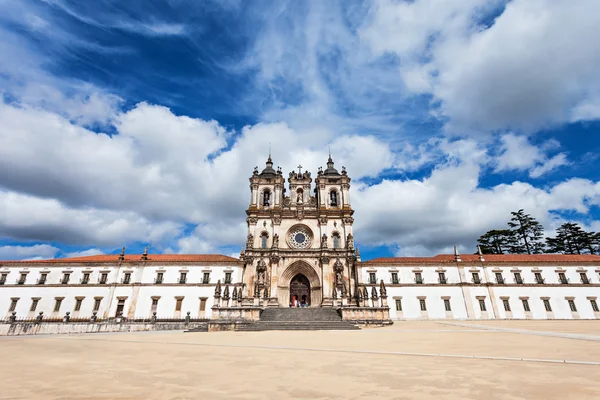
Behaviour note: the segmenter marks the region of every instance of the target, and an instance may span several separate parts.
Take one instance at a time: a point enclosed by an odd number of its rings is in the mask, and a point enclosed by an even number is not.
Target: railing
[[[535,280],[537,284],[544,284],[545,282],[544,278],[540,278],[536,277]]]
[[[392,282],[390,283],[395,284],[399,284],[399,279],[392,279]]]
[[[47,279],[45,278],[39,278],[36,283],[37,284],[41,285],[45,284]]]
[[[481,279],[479,278],[472,278],[472,282],[475,284],[481,284]]]
[[[0,280],[0,285],[4,285],[6,281],[7,280],[4,279]]]
[[[521,277],[515,277],[515,280],[514,278],[515,283],[520,285],[524,283]]]
[[[123,284],[130,284],[130,278],[123,278],[122,281]]]
[[[224,283],[227,284],[231,284],[232,282],[231,278],[230,280],[225,280]]]
[[[103,278],[99,279],[99,284],[106,284],[107,282],[107,278]]]
[[[89,282],[89,277],[85,278],[85,277],[81,279],[80,283],[83,284],[88,284]]]
[[[418,284],[423,284],[424,280],[423,282],[423,278],[415,278],[415,283]]]
[[[590,284],[589,278],[586,276],[581,276],[581,280],[582,284]]]
[[[499,284],[505,284],[505,281],[503,277],[497,277],[496,279],[496,283]]]
[[[69,278],[64,278],[61,280],[61,284],[65,285],[69,283]]]
[[[210,280],[208,279],[203,279],[202,284],[209,284],[210,282]]]
[[[567,278],[561,278],[560,281],[561,284],[569,284],[569,279]]]
[[[24,285],[25,283],[25,279],[18,279],[16,283],[19,285]]]
[[[440,284],[447,284],[447,279],[445,278],[439,278],[438,280]]]
[[[157,284],[162,284],[163,282],[163,278],[155,278],[154,283]]]
[[[187,280],[187,278],[180,278],[178,281],[179,284],[185,284]]]

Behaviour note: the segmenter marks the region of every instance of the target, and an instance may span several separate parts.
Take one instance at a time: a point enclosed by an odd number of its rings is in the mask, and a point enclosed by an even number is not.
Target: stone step
[[[252,323],[241,324],[236,327],[236,331],[259,331],[282,330],[358,330],[361,328],[346,321],[307,321],[297,322],[287,321],[283,322],[271,321],[260,321]]]
[[[263,321],[341,321],[341,317],[335,308],[324,308],[316,307],[314,308],[267,308],[261,313],[260,320]]]

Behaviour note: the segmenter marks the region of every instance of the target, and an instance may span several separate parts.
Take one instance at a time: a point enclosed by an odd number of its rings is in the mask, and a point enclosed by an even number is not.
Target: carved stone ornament
[[[221,293],[221,285],[220,280],[218,280],[215,288],[215,292],[214,293],[215,297],[220,297]]]
[[[303,207],[299,206],[298,207],[296,211],[296,217],[298,220],[302,220],[304,217],[304,211]]]
[[[387,291],[385,287],[384,281],[382,279],[380,282],[380,293],[381,297],[383,297],[387,296]]]
[[[363,289],[363,297],[365,300],[369,298],[368,291],[366,286],[364,286]]]
[[[346,282],[344,281],[342,282],[341,291],[342,297],[346,297],[347,293],[347,289]]]
[[[350,249],[354,248],[354,242],[352,234],[348,234],[347,237],[347,248]]]
[[[271,255],[270,258],[271,263],[273,264],[277,264],[279,262],[280,258],[278,255]]]
[[[349,225],[350,225],[354,222],[354,218],[350,217],[347,217],[343,219],[344,224]]]
[[[247,222],[249,225],[253,225],[257,224],[258,220],[258,218],[256,217],[249,217],[247,218]]]
[[[278,249],[279,247],[279,236],[276,232],[273,236],[273,240],[272,247],[274,249]]]
[[[373,300],[377,300],[378,298],[377,291],[375,286],[373,286],[372,289],[371,297]]]
[[[253,248],[254,236],[251,234],[250,233],[247,237],[247,240],[246,249],[251,249]]]
[[[321,240],[321,248],[325,248],[329,247],[327,245],[327,235],[325,234],[323,234]]]
[[[280,225],[282,220],[283,219],[279,216],[276,216],[272,218],[273,225]]]
[[[332,293],[332,295],[333,299],[337,299],[337,291],[335,287],[334,286]]]
[[[284,206],[288,206],[289,207],[291,203],[291,200],[289,196],[287,197],[285,197],[283,202]]]
[[[333,269],[335,274],[335,283],[340,285],[343,281],[343,265],[339,259],[334,263]]]
[[[323,225],[326,225],[328,221],[328,218],[325,216],[323,216],[319,218],[319,223]]]
[[[330,261],[330,257],[326,256],[322,256],[320,259],[321,263],[324,264],[329,264]]]
[[[227,286],[226,285],[224,291],[223,296],[223,300],[228,300],[230,297],[229,287]]]
[[[314,197],[310,197],[310,199],[309,203],[311,206],[315,206],[316,204],[316,198]]]
[[[237,288],[235,286],[232,293],[232,300],[235,301],[237,300],[238,296],[237,292]]]
[[[267,266],[264,260],[261,259],[258,263],[256,270],[257,272],[257,281],[263,283],[261,282],[265,282],[266,278],[266,274]]]

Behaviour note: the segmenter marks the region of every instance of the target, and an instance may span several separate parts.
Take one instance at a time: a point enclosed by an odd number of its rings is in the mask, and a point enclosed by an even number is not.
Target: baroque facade
[[[385,323],[391,320],[414,319],[599,319],[598,298],[600,291],[600,255],[504,255],[458,254],[429,257],[382,258],[362,261],[354,242],[353,211],[350,201],[350,179],[344,167],[338,172],[330,156],[325,169],[320,168],[315,177],[301,168],[288,174],[287,184],[280,168],[274,169],[270,155],[262,172],[256,167],[250,179],[250,202],[247,212],[247,240],[239,258],[208,254],[200,255],[136,254],[105,255],[63,259],[24,261],[0,261],[0,312],[5,319],[34,318],[42,312],[45,318],[103,319],[120,318],[132,319],[173,318],[257,320],[264,309],[270,307],[335,307],[344,319],[368,323]]]

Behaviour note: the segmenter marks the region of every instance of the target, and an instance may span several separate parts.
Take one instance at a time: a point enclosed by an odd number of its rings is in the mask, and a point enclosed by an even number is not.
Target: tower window
[[[333,247],[336,248],[340,248],[340,238],[339,234],[335,233],[333,235]]]
[[[265,190],[263,193],[263,206],[269,206],[270,204],[270,192],[269,190]]]
[[[267,247],[267,241],[268,237],[266,233],[262,233],[264,234],[261,234],[261,248],[266,249]]]
[[[337,208],[338,204],[337,192],[334,190],[333,189],[330,193],[330,205]]]

